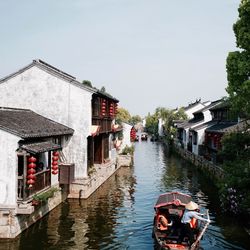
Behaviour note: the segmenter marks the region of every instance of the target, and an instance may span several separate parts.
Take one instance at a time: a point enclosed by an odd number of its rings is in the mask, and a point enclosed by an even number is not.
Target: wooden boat
[[[147,141],[148,139],[148,134],[144,133],[142,133],[141,136],[141,141]]]
[[[155,211],[152,236],[155,239],[156,249],[165,250],[194,250],[199,248],[200,240],[206,229],[208,225],[208,223],[205,224],[202,222],[197,223],[195,230],[195,237],[196,241],[192,244],[191,248],[189,245],[187,236],[186,238],[185,236],[183,242],[179,243],[179,238],[181,230],[181,219],[185,209],[185,205],[193,199],[189,195],[177,192],[171,192],[165,193],[160,195],[154,207]],[[164,213],[169,217],[167,218],[171,225],[166,228],[168,229],[163,231],[159,229],[158,220],[159,222],[158,216]]]

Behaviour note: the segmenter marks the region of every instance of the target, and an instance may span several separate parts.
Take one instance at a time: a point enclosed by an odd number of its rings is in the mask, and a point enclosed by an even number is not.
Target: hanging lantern
[[[52,159],[54,161],[58,161],[58,156],[53,156]]]
[[[102,99],[101,106],[101,115],[104,116],[106,115],[106,100],[104,99]]]
[[[32,156],[30,157],[29,157],[28,161],[32,163],[33,161],[33,163],[37,161],[38,160],[34,157]]]
[[[118,112],[118,105],[119,104],[115,103],[115,108],[114,111],[116,115]]]
[[[110,116],[113,116],[114,114],[114,105],[115,104],[111,103],[110,104],[109,112]]]
[[[30,189],[32,188],[34,183],[35,183],[36,178],[35,174],[36,172],[35,167],[36,169],[36,164],[34,163],[38,160],[33,156],[32,156],[28,158],[28,161],[29,163],[27,167],[28,168],[27,173],[28,174],[27,179],[27,184],[29,185],[28,188]]]
[[[56,175],[57,173],[58,175],[58,161],[59,157],[57,156],[59,156],[59,152],[55,151],[53,153],[52,161],[52,165],[51,163],[52,167],[51,166],[52,170],[52,174]]]
[[[33,168],[29,168],[31,169],[27,169],[29,170],[27,171],[28,175],[33,174],[37,173],[35,172],[37,171]]]
[[[132,127],[130,133],[130,140],[133,141],[135,140],[136,136],[136,131],[134,127]]]

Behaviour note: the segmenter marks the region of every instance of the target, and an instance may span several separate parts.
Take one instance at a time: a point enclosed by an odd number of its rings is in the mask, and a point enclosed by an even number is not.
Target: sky
[[[29,64],[35,59],[40,59],[74,76],[80,81],[89,79],[93,86],[100,89],[104,86],[107,92],[119,100],[119,106],[128,110],[131,115],[139,115],[143,117],[149,113],[153,114],[157,107],[164,107],[170,109],[187,105],[199,98],[203,101],[213,101],[228,95],[225,89],[227,86],[226,59],[229,52],[237,50],[234,33],[232,27],[238,18],[238,8],[241,0],[72,0],[7,0],[0,0],[0,32],[0,79]]]

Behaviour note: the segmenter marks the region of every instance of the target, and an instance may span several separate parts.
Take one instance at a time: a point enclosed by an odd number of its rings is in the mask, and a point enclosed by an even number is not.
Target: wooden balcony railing
[[[35,174],[36,178],[35,183],[31,189],[28,189],[28,185],[22,176],[19,176],[18,179],[18,200],[26,200],[36,193],[46,188],[51,186],[51,173],[50,169],[39,172]]]
[[[99,125],[100,127],[99,133],[110,132],[112,131],[112,126],[111,128],[112,120],[108,119],[93,118],[92,121],[92,125]]]

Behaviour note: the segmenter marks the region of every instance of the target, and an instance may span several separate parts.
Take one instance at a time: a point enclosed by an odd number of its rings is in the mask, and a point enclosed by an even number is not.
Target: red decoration
[[[110,103],[109,114],[110,116],[114,116],[114,103]]]
[[[37,161],[38,160],[34,157],[32,156],[30,157],[29,157],[28,161],[30,162],[34,162],[33,163]]]
[[[33,174],[37,173],[35,172],[37,171],[33,168],[29,168],[31,169],[27,169],[29,170],[27,171],[28,175]]]
[[[28,158],[28,161],[29,163],[27,167],[28,168],[27,173],[28,174],[27,179],[27,184],[29,185],[28,188],[30,189],[32,188],[34,183],[35,183],[36,176],[34,175],[36,172],[35,167],[36,169],[36,164],[34,163],[38,160],[33,156],[32,156]]]
[[[53,156],[52,159],[54,161],[58,161],[58,156]]]
[[[130,133],[130,140],[133,141],[135,140],[136,136],[136,131],[134,127],[132,127]]]
[[[51,166],[52,170],[52,174],[56,175],[57,173],[58,175],[58,161],[59,157],[57,156],[59,156],[59,152],[55,151],[53,152],[52,163],[52,168]]]
[[[54,151],[53,154],[53,156],[59,156],[59,152],[58,151]]]

